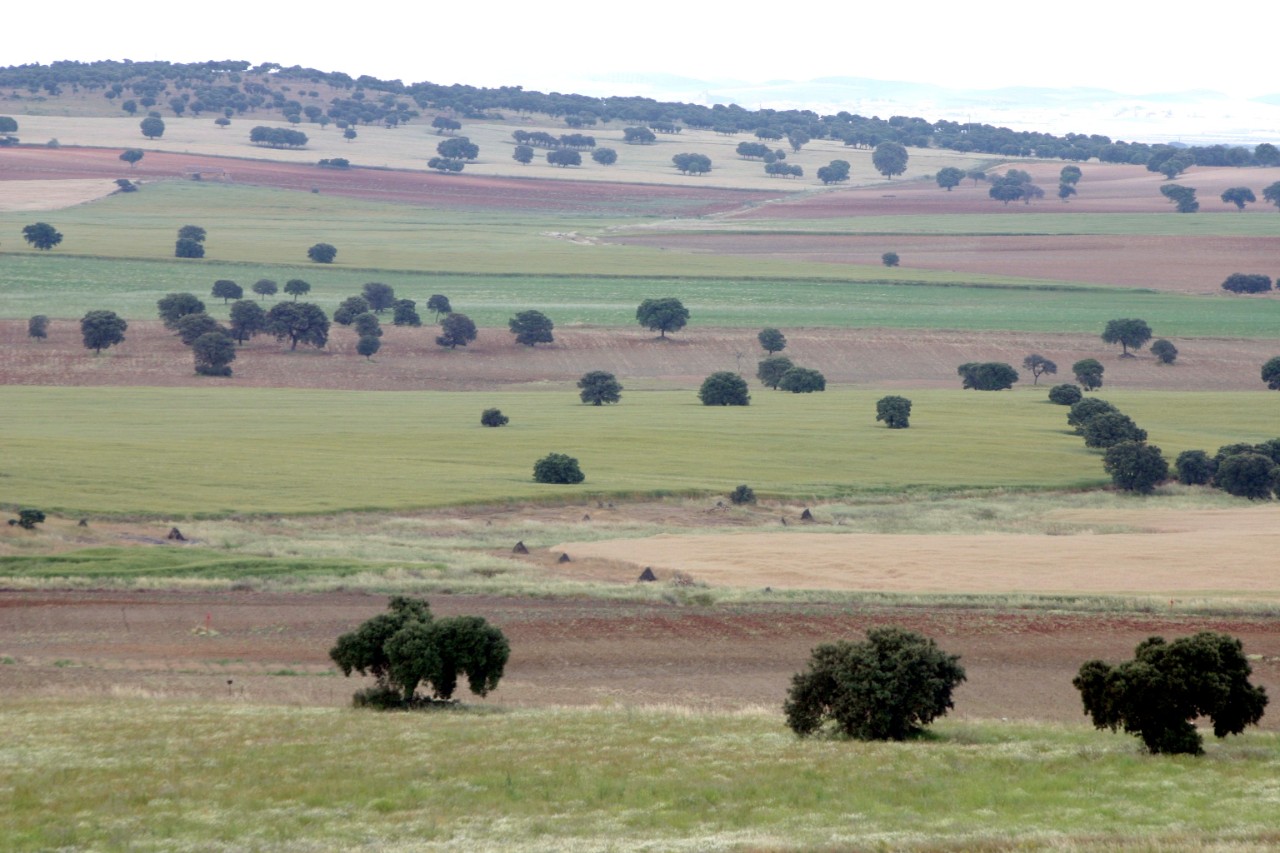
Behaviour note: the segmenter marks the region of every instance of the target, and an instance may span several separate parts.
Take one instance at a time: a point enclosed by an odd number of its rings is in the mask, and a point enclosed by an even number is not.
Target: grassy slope
[[[342,509],[426,507],[461,502],[578,498],[582,495],[722,491],[747,480],[764,495],[825,497],[911,487],[1079,487],[1105,482],[1098,455],[1065,431],[1065,409],[1047,403],[1038,389],[998,394],[915,391],[911,430],[892,432],[874,423],[876,392],[841,389],[813,395],[760,392],[748,408],[702,407],[690,391],[629,392],[618,407],[583,407],[569,387],[562,392],[446,393],[307,392],[286,390],[42,388],[0,388],[0,434],[6,435],[5,500],[68,512],[194,514],[327,512]],[[1130,393],[1111,397],[1143,426],[1171,457],[1181,450],[1274,436],[1272,400],[1264,394]],[[588,479],[580,486],[545,486],[530,480],[533,461],[552,451],[578,456]],[[489,430],[478,425],[479,411],[496,405],[513,419],[509,427]]]
[[[45,700],[3,706],[11,746],[0,763],[0,845],[10,850],[85,848],[167,849],[194,844],[202,849],[401,847],[425,850],[778,849],[905,848],[928,841],[930,851],[1044,844],[1060,849],[1089,848],[1196,849],[1211,839],[1234,838],[1262,846],[1275,841],[1273,792],[1280,756],[1276,735],[1253,734],[1211,746],[1205,759],[1140,756],[1134,739],[1073,727],[943,722],[928,743],[870,744],[795,739],[773,713],[726,715],[640,709],[443,713],[431,717],[324,709],[178,705],[152,701],[100,703]]]

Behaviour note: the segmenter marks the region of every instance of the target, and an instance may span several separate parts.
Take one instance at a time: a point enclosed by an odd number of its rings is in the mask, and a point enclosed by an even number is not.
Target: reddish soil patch
[[[1169,292],[1221,294],[1221,283],[1231,272],[1270,270],[1280,253],[1280,236],[1263,238],[1136,236],[955,236],[899,235],[886,236],[778,234],[661,233],[609,238],[609,242],[657,247],[673,251],[759,257],[777,260],[839,264],[878,265],[886,248],[899,253],[903,270],[921,269],[1137,287]]]
[[[594,328],[556,328],[556,344],[531,349],[515,344],[507,329],[482,329],[475,344],[452,352],[434,344],[435,328],[388,327],[373,364],[356,354],[354,334],[336,327],[325,350],[300,349],[294,352],[268,338],[258,337],[240,349],[232,378],[217,381],[221,387],[290,387],[344,390],[478,390],[547,382],[571,382],[606,363],[624,381],[640,379],[694,388],[710,373],[736,363],[739,352],[757,352],[756,330],[705,329],[663,342],[642,331]],[[831,383],[890,388],[958,387],[953,365],[986,359],[1018,365],[1029,352],[1041,352],[1061,365],[1100,355],[1097,335],[1018,332],[952,332],[881,329],[787,329],[789,357],[820,368]],[[83,347],[76,321],[54,319],[45,342],[28,339],[25,320],[0,321],[0,384],[91,386],[208,386],[210,380],[195,376],[190,351],[157,321],[131,321],[126,342],[95,357]],[[1138,358],[1120,359],[1117,352],[1102,356],[1108,387],[1177,390],[1262,390],[1257,367],[1275,354],[1274,340],[1177,339],[1180,357],[1175,366],[1162,366],[1145,351]],[[743,373],[754,375],[754,356],[743,361]]]
[[[503,682],[487,702],[507,706],[675,704],[723,709],[780,705],[792,674],[802,669],[814,644],[859,636],[871,626],[900,625],[934,636],[945,650],[960,654],[969,678],[956,694],[955,717],[1084,721],[1071,679],[1082,662],[1092,658],[1126,660],[1137,643],[1154,633],[1172,638],[1203,630],[1225,631],[1241,638],[1254,660],[1255,680],[1274,693],[1280,689],[1280,625],[1273,619],[1138,615],[1086,615],[1034,611],[1002,612],[960,608],[766,605],[708,608],[582,600],[471,598],[437,595],[430,600],[436,615],[477,614],[499,625],[512,642],[512,656]],[[7,695],[158,695],[193,700],[343,705],[359,684],[333,675],[327,652],[337,636],[384,609],[383,597],[345,593],[304,595],[239,592],[0,592],[0,653],[14,661],[0,666],[0,690]],[[1262,727],[1280,729],[1280,718],[1269,714]]]
[[[142,181],[187,176],[198,171],[212,179],[223,175],[237,183],[328,194],[361,199],[450,208],[584,212],[600,215],[627,213],[660,216],[700,215],[731,210],[774,197],[770,193],[709,188],[489,177],[361,168],[334,170],[312,166],[191,154],[151,152],[132,170],[119,161],[117,150],[66,147],[55,150],[26,148],[8,149],[0,157],[0,180],[54,180],[125,177]]]

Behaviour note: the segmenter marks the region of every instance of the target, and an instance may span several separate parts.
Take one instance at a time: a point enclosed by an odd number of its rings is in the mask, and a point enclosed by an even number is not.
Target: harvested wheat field
[[[342,330],[335,332],[325,350],[295,350],[262,336],[239,348],[232,378],[217,380],[225,387],[287,387],[344,390],[482,390],[574,381],[605,363],[624,381],[696,387],[709,373],[737,365],[744,348],[755,348],[756,329],[700,329],[684,338],[656,339],[643,330],[557,326],[555,344],[531,348],[515,344],[508,329],[480,329],[477,341],[464,350],[448,351],[434,344],[435,328],[387,327],[374,363],[355,354],[356,337]],[[1070,379],[1066,367],[1080,358],[1098,358],[1106,365],[1106,388],[1166,390],[1263,390],[1258,367],[1280,350],[1275,340],[1177,339],[1180,356],[1176,365],[1162,365],[1145,351],[1136,358],[1121,359],[1117,352],[1101,353],[1097,335],[1024,332],[979,332],[828,328],[787,330],[789,358],[821,369],[829,382],[898,389],[958,387],[954,365],[976,360],[1002,361],[1017,365],[1030,352],[1042,352],[1062,366],[1058,377],[1042,377],[1046,385]],[[77,321],[54,319],[44,342],[29,339],[25,321],[0,321],[0,384],[84,386],[209,386],[209,380],[195,375],[190,351],[158,321],[130,320],[125,342],[96,356],[83,347]],[[754,374],[754,359],[741,362],[744,375]],[[1024,376],[1019,388],[1031,386],[1030,376]]]
[[[790,532],[714,534],[667,534],[647,538],[561,543],[550,550],[608,562],[596,579],[629,580],[647,566],[662,580],[679,571],[709,585],[759,588],[873,591],[913,594],[1150,595],[1160,598],[1222,598],[1251,602],[1280,600],[1272,557],[1280,548],[1280,512],[1273,505],[1241,509],[1170,513],[1157,510],[1132,510],[1105,519],[1063,511],[1061,521],[1105,522],[1137,531],[1080,535],[976,534],[893,535],[830,532],[830,525],[805,525],[793,516]]]
[[[98,199],[117,191],[114,181],[97,178],[51,180],[0,180],[0,212],[14,212],[56,210],[74,206]]]

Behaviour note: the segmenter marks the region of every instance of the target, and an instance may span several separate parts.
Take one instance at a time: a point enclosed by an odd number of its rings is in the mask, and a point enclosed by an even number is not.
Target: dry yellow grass
[[[890,184],[871,166],[871,150],[849,148],[831,140],[814,140],[798,153],[788,152],[787,162],[802,165],[806,174],[801,180],[766,177],[761,161],[741,160],[734,152],[740,141],[756,141],[753,135],[722,136],[709,131],[687,130],[677,136],[661,135],[653,145],[628,145],[622,142],[624,122],[576,131],[541,116],[502,122],[465,122],[460,133],[480,147],[480,158],[465,169],[467,174],[677,185],[695,185],[790,192],[821,189],[816,170],[836,158],[851,163],[850,186],[884,183],[888,189],[902,181],[921,177],[949,165],[968,167],[982,159],[949,151],[912,149],[907,173]],[[340,129],[305,123],[297,127],[309,137],[307,149],[278,151],[249,144],[248,131],[256,125],[293,127],[277,119],[247,117],[235,119],[225,130],[215,126],[212,115],[178,118],[166,114],[164,136],[150,141],[140,134],[138,117],[22,116],[21,135],[26,142],[56,138],[63,145],[133,148],[312,164],[322,158],[345,157],[355,165],[424,170],[442,139],[429,127],[430,115],[394,130],[379,126],[357,127],[357,140],[346,142]],[[607,168],[592,162],[589,151],[582,152],[583,166],[563,169],[545,163],[545,151],[535,149],[535,162],[523,166],[511,159],[513,129],[561,134],[579,132],[596,137],[598,146],[616,149],[619,162]],[[701,177],[680,175],[671,164],[671,156],[685,152],[704,153],[713,160],[713,172]],[[785,141],[771,145],[786,149]]]
[[[101,179],[74,179],[50,181],[30,180],[0,181],[0,212],[16,212],[63,209],[104,197],[118,189],[113,181]]]
[[[679,570],[714,586],[787,589],[871,590],[899,593],[1150,595],[1172,597],[1278,599],[1273,556],[1280,548],[1279,510],[1273,504],[1222,510],[1059,511],[1051,517],[1069,525],[1089,523],[1122,527],[1125,532],[1069,535],[998,534],[962,535],[951,534],[901,535],[829,532],[831,527],[770,533],[662,535],[641,539],[565,542],[551,550],[572,553],[576,559],[593,558],[651,567],[661,580]]]

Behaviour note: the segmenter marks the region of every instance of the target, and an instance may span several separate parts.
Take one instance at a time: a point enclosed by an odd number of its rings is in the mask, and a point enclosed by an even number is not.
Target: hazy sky
[[[1254,4],[1237,15],[1178,15],[1173,6],[1092,0],[1061,4],[999,2],[955,4],[929,2],[800,4],[651,0],[639,3],[539,2],[312,4],[230,1],[181,5],[144,0],[126,4],[70,0],[59,4],[14,3],[2,16],[8,33],[0,64],[107,59],[194,61],[226,58],[277,62],[417,82],[519,85],[544,91],[582,89],[586,73],[645,74],[660,72],[728,82],[847,76],[935,83],[960,88],[1097,86],[1131,94],[1207,87],[1242,98],[1280,90],[1265,37],[1280,17],[1280,5]],[[1238,41],[1251,46],[1229,53],[1223,46]],[[585,94],[610,94],[606,83]]]

